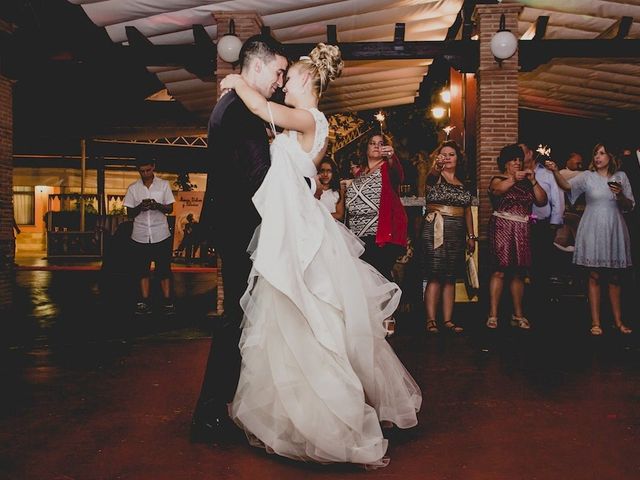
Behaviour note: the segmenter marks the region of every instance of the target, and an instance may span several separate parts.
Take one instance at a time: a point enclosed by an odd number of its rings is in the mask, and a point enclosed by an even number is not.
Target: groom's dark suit
[[[252,197],[261,184],[270,166],[269,144],[264,122],[251,113],[235,93],[231,91],[220,99],[211,113],[208,128],[209,165],[206,192],[200,223],[205,235],[212,240],[217,253],[222,259],[222,273],[224,285],[224,316],[213,332],[211,348],[201,391],[193,418],[194,424],[211,426],[220,420],[227,421],[226,403],[232,400],[239,379],[240,358],[238,343],[241,331],[240,324],[243,315],[239,301],[246,288],[251,266],[247,248],[255,229],[260,222],[260,217],[252,202]]]
[[[247,287],[251,264],[247,248],[255,230],[261,220],[251,199],[260,186],[270,166],[269,142],[264,122],[249,111],[234,91],[221,97],[211,113],[208,129],[209,166],[205,198],[199,223],[202,233],[212,241],[217,253],[222,258],[222,273],[224,285],[224,316],[214,328],[211,347],[201,390],[192,421],[192,439],[205,442],[209,434],[218,436],[219,425],[228,421],[227,404],[232,400],[238,383],[241,360],[238,344],[241,332],[240,324],[244,314],[238,302]],[[307,184],[312,187],[311,179],[306,178]]]

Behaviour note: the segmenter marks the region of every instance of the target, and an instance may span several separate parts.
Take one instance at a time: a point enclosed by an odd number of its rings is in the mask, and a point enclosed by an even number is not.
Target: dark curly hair
[[[516,158],[520,159],[522,162],[524,159],[524,152],[521,147],[517,144],[509,144],[502,148],[499,155],[497,159],[497,164],[500,171],[504,173],[506,168],[506,163]]]
[[[329,184],[330,188],[335,191],[340,191],[340,176],[337,165],[330,157],[324,157],[318,166],[318,172],[322,164],[329,164],[331,168],[332,172],[332,176],[331,180]]]
[[[466,159],[463,152],[461,147],[455,141],[451,140],[446,140],[439,145],[431,154],[430,159],[430,168],[432,167],[436,159],[437,155],[441,152],[443,148],[448,147],[452,148],[456,153],[456,164],[455,175],[457,179],[464,183],[467,181],[467,170]]]

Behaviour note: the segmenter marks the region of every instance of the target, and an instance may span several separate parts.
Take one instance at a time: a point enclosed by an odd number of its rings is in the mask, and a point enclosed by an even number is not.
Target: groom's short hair
[[[245,41],[241,49],[239,57],[239,62],[242,69],[248,66],[253,58],[258,58],[266,63],[274,59],[276,55],[277,55],[287,58],[283,45],[279,42],[269,35],[263,34],[259,34],[251,37]]]

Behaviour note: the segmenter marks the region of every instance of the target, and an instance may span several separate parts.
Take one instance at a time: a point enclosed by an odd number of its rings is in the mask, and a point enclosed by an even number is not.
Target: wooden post
[[[84,197],[85,193],[86,169],[86,140],[82,138],[81,143],[81,184],[80,207],[80,231],[83,232],[85,231],[85,201]]]

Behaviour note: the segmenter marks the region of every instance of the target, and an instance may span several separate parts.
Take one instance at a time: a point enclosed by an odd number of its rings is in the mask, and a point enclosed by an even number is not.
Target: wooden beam
[[[394,35],[394,43],[398,46],[399,46],[404,43],[405,27],[405,23],[397,23],[395,24]]]
[[[444,55],[463,55],[477,59],[479,52],[479,42],[470,40],[447,40],[443,41],[402,41],[400,50],[397,42],[354,42],[338,43],[344,60],[386,60],[409,59],[429,59]],[[315,47],[315,43],[291,43],[283,45],[286,52],[292,59],[307,54]]]
[[[535,32],[533,38],[535,40],[542,40],[545,36],[550,16],[540,16],[536,19],[535,28]]]
[[[136,27],[132,26],[125,26],[125,30],[128,42],[131,47],[138,49],[142,49],[153,48],[154,44],[139,31]]]
[[[196,46],[205,50],[211,49],[212,47],[215,48],[214,42],[212,40],[202,24],[195,24],[191,26],[194,38],[194,42]]]
[[[519,59],[522,71],[530,71],[554,58],[565,58],[569,57],[582,58],[640,58],[640,39],[569,39],[557,40],[519,40]]]
[[[629,34],[630,28],[633,22],[633,17],[627,16],[623,16],[611,25],[611,26],[601,33],[595,38],[602,39],[623,39]]]
[[[327,25],[327,43],[331,45],[335,45],[338,43],[337,38],[337,26],[335,25]]]

